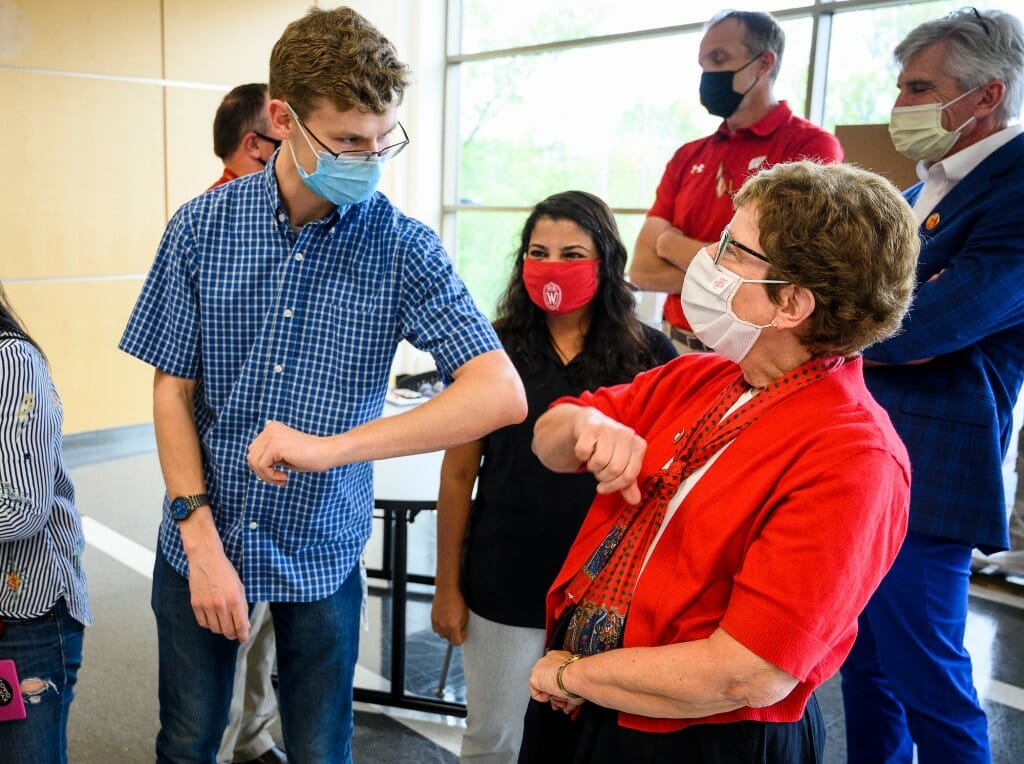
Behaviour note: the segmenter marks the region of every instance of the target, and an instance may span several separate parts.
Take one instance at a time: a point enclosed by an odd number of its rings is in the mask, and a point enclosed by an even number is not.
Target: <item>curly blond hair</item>
[[[305,16],[289,24],[273,48],[270,59],[269,88],[271,98],[285,100],[300,117],[304,117],[326,101],[342,112],[355,108],[367,113],[384,114],[390,107],[401,103],[409,77],[409,68],[398,59],[394,46],[367,20],[351,8],[341,7],[331,10],[311,9]]]

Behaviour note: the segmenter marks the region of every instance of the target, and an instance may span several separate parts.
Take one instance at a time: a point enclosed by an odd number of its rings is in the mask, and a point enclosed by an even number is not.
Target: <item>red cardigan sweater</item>
[[[719,626],[754,653],[800,680],[790,695],[770,707],[741,709],[698,719],[659,719],[620,713],[620,725],[663,733],[696,724],[755,720],[786,723],[800,719],[812,690],[837,671],[857,636],[857,617],[893,562],[906,533],[911,469],[906,451],[884,411],[866,391],[859,357],[775,405],[737,436],[695,486],[669,522],[638,581],[626,621],[623,646],[659,646],[708,638]],[[633,383],[557,401],[592,406],[634,429],[649,442],[640,479],[666,463],[673,454],[672,435],[693,423],[740,372],[737,365],[713,354],[690,354],[637,377]],[[565,589],[609,530],[621,507],[620,494],[597,496],[547,599],[548,634],[567,607]]]

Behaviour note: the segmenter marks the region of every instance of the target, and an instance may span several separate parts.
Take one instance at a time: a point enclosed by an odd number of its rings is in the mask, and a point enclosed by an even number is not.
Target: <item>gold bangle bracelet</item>
[[[569,698],[577,699],[583,697],[568,690],[563,683],[563,673],[567,666],[579,660],[583,657],[581,654],[574,654],[561,663],[556,672],[556,682],[559,690]]]

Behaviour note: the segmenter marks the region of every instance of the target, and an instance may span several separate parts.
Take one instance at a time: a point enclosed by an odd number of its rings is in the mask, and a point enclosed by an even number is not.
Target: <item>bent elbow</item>
[[[734,700],[744,706],[755,708],[761,708],[773,705],[781,701],[789,695],[798,683],[796,679],[787,675],[781,676],[777,675],[764,677],[735,686],[732,693]]]
[[[502,397],[505,402],[502,408],[502,412],[507,421],[502,422],[502,426],[521,423],[527,417],[528,407],[524,387],[518,374],[514,374],[512,378],[507,380],[504,388]]]
[[[653,283],[646,272],[635,264],[632,264],[628,271],[628,277],[631,284],[641,291],[656,291]]]

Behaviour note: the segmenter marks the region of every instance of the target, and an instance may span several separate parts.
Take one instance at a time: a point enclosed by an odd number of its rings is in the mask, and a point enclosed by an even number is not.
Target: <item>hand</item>
[[[432,606],[431,617],[432,630],[442,638],[447,640],[453,646],[459,646],[464,642],[467,634],[468,609],[461,591],[456,587],[442,589],[438,588],[435,593]]]
[[[248,605],[244,589],[236,570],[221,550],[189,556],[189,585],[191,596],[191,604],[198,623],[202,627],[244,644],[248,641],[250,625],[248,615]]]
[[[251,443],[248,450],[248,463],[259,479],[282,487],[287,482],[287,475],[282,468],[300,471],[323,471],[334,466],[329,460],[328,439],[302,433],[280,422],[268,421],[262,432]]]
[[[538,702],[550,702],[553,709],[562,711],[567,714],[571,714],[586,701],[582,698],[569,698],[564,695],[557,684],[557,672],[562,663],[572,654],[563,650],[552,650],[539,659],[531,670],[530,681],[530,687],[531,697]]]
[[[576,440],[574,448],[575,455],[598,480],[597,493],[605,494],[621,491],[624,500],[633,505],[640,503],[641,494],[637,481],[646,448],[646,441],[630,428],[602,414],[594,409],[588,409],[587,414],[578,421],[574,433]]]

